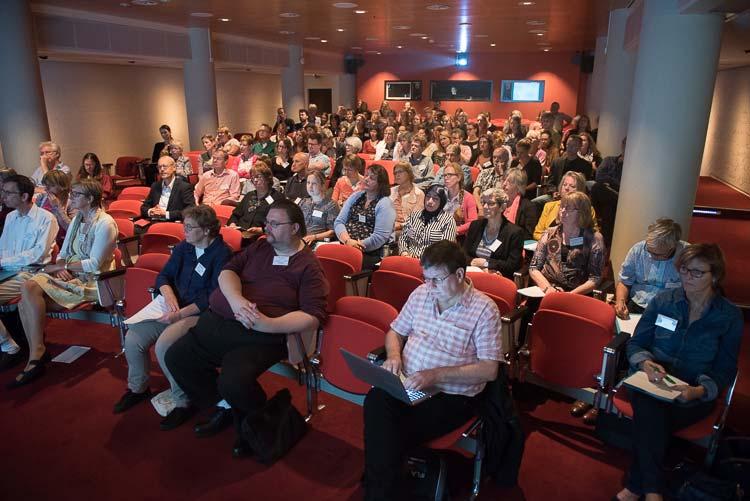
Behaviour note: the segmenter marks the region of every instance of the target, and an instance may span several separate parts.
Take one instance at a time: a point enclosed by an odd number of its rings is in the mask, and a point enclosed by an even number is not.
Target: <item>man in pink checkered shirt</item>
[[[406,404],[377,388],[373,388],[366,397],[364,406],[365,424],[365,483],[367,500],[397,500],[398,478],[403,454],[410,449],[454,430],[475,415],[480,393],[488,382],[496,379],[502,354],[500,313],[492,300],[474,288],[465,276],[467,259],[460,246],[454,242],[442,241],[427,247],[421,259],[425,283],[413,292],[386,336],[387,359],[382,366],[396,374],[403,373],[406,378],[403,385],[408,389],[437,389],[438,393],[414,406]]]

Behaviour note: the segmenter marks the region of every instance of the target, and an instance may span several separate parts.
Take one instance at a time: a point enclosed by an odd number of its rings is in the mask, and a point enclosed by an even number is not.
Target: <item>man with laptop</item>
[[[416,402],[407,403],[389,386],[374,387],[367,395],[364,405],[365,429],[365,483],[367,500],[397,500],[398,479],[402,457],[408,450],[454,430],[475,415],[479,397],[486,383],[496,378],[502,354],[499,310],[491,299],[476,290],[466,276],[466,256],[456,242],[442,241],[431,245],[426,249],[421,259],[425,283],[414,291],[386,335],[385,343],[387,354],[383,367],[394,374],[404,376],[403,387],[409,392],[415,389],[432,395],[428,398],[418,398]]]

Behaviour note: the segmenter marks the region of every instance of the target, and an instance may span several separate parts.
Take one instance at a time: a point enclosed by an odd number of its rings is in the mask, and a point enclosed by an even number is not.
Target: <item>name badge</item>
[[[270,195],[268,195],[265,199],[265,200],[267,203],[267,204],[271,205],[274,201],[273,197]]]
[[[281,165],[286,168],[289,164],[289,162],[283,162]]]
[[[667,316],[660,314],[658,314],[655,324],[660,327],[664,328],[670,331],[674,332],[678,324],[677,320]]]
[[[200,263],[198,263],[195,268],[196,273],[200,274],[199,275],[199,276],[203,276],[206,270],[206,268]]]
[[[273,266],[287,266],[289,261],[289,256],[274,256],[273,261]]]
[[[574,246],[572,247],[583,245],[584,241],[584,238],[579,236],[580,237],[574,237],[569,240],[569,246]]]
[[[487,168],[492,166],[492,161],[487,161],[481,165],[485,168]]]
[[[497,239],[494,242],[488,246],[489,249],[493,252],[494,252],[501,246],[502,242]]]
[[[322,218],[323,216],[323,215],[322,211],[318,210],[313,210],[312,215],[313,217],[318,218]]]
[[[366,216],[361,214],[358,217],[358,221],[361,223],[366,223]]]
[[[301,201],[302,200],[301,197],[298,197],[296,198],[294,203],[298,205]]]

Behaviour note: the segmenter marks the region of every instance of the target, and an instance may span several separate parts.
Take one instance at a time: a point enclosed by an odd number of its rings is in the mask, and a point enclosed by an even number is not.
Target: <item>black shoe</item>
[[[169,431],[181,425],[191,418],[195,411],[192,407],[188,408],[184,407],[175,407],[160,423],[160,429],[163,431]]]
[[[24,356],[21,350],[20,350],[14,354],[10,354],[5,352],[0,352],[0,372],[11,368],[16,365],[23,360]]]
[[[118,402],[114,404],[113,411],[114,414],[122,413],[141,402],[149,400],[151,398],[152,394],[148,387],[144,392],[136,393],[128,389]]]
[[[238,458],[243,458],[253,456],[254,452],[250,445],[246,441],[239,436],[235,441],[233,446],[232,453],[233,457]]]
[[[48,351],[47,350],[39,360],[30,360],[28,364],[30,368],[22,372],[6,386],[8,389],[12,389],[20,387],[30,383],[39,378],[45,371],[47,362],[51,360],[51,357]]]
[[[212,436],[220,432],[231,425],[233,418],[233,414],[231,410],[223,407],[217,407],[215,413],[206,421],[201,421],[195,425],[194,430],[197,437],[204,438]]]

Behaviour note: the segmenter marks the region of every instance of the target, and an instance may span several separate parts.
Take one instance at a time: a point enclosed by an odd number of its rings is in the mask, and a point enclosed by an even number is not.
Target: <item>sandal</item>
[[[12,389],[20,387],[30,383],[39,378],[44,372],[46,368],[46,363],[51,360],[51,357],[46,350],[44,354],[40,359],[29,361],[30,369],[22,372],[14,379],[6,385],[8,389]]]

